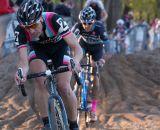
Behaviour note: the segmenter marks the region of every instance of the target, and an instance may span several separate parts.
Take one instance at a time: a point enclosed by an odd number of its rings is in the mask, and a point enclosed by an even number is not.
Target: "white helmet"
[[[118,25],[124,25],[124,20],[122,19],[118,19],[116,23]]]

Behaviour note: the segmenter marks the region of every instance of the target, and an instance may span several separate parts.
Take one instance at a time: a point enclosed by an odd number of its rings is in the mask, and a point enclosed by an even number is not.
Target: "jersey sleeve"
[[[52,20],[52,26],[56,35],[58,35],[62,36],[62,38],[66,36],[71,33],[70,29],[66,21],[58,15],[57,14],[53,15],[53,16],[51,20]]]
[[[81,33],[80,28],[80,27],[79,23],[76,23],[72,28],[71,30],[75,35],[78,39],[79,38]]]
[[[99,27],[101,28],[99,28],[100,36],[101,40],[105,41],[108,40],[108,36],[104,26],[102,23]]]
[[[15,44],[17,48],[20,48],[27,47],[27,39],[26,34],[24,30],[25,29],[23,29],[18,25],[15,30]]]

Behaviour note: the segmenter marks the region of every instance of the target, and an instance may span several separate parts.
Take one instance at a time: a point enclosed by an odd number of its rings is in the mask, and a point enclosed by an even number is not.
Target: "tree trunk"
[[[157,8],[156,15],[159,19],[160,16],[160,12],[159,14],[160,10],[160,0],[157,0]]]
[[[115,24],[118,18],[119,19],[121,17],[122,13],[122,0],[106,0],[108,1],[104,1],[104,5],[108,13],[107,25],[107,29],[108,31],[112,31],[112,30],[115,26]]]

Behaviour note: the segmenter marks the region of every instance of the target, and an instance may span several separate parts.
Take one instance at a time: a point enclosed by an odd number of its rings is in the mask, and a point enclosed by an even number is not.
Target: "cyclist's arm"
[[[82,49],[78,43],[78,42],[74,34],[72,32],[65,37],[64,38],[64,39],[69,46],[69,48],[70,46],[73,51],[75,60],[77,60],[79,63],[80,61],[81,60],[83,56],[83,52]]]
[[[61,35],[62,37],[73,51],[74,55],[74,59],[78,62],[82,59],[82,50],[79,44],[78,43],[78,42],[75,36],[70,30],[67,24],[62,18],[57,15],[54,15],[54,17],[52,17],[52,21],[53,25],[55,28],[54,28],[57,33],[57,35]]]
[[[80,37],[80,24],[76,23],[72,28],[71,31],[73,32],[77,39]]]
[[[23,69],[24,73],[25,77],[28,71],[28,67],[29,69],[28,64],[28,60],[27,47],[27,43],[26,45],[27,41],[27,38],[23,29],[18,26],[15,30],[15,36],[16,34],[15,43],[18,49],[19,61],[18,66],[16,67],[20,68],[19,67]]]
[[[108,40],[108,35],[106,31],[104,26],[102,24],[100,30],[100,31],[99,35],[100,33],[100,37],[103,42],[103,44],[106,44]]]
[[[27,47],[22,48],[18,49],[19,60],[18,67],[22,68],[25,72],[28,72],[29,67],[27,66],[29,66],[28,63],[28,58],[27,51]]]

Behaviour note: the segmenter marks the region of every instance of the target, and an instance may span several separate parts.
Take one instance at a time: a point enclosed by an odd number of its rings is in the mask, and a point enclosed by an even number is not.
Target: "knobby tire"
[[[63,118],[64,118],[62,112],[61,106],[60,105],[59,100],[55,99],[56,98],[52,98],[50,99],[49,100],[49,109],[48,107],[49,111],[49,115],[50,121],[51,130],[66,130]]]

